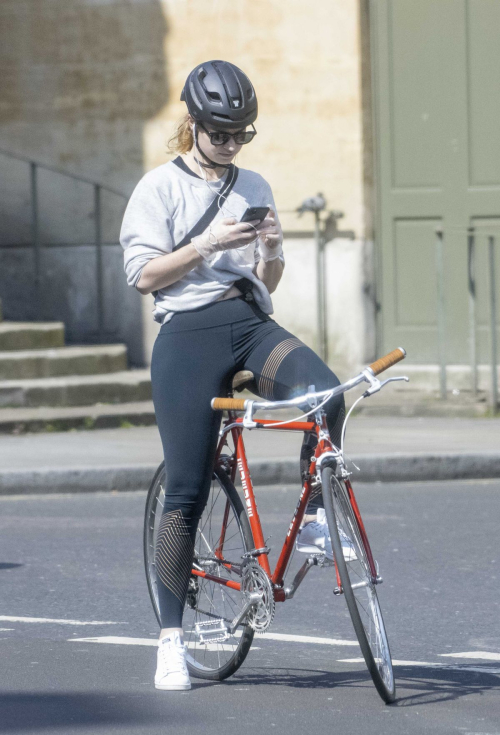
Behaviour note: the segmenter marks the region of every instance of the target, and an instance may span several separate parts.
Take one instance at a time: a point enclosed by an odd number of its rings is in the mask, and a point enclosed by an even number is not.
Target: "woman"
[[[313,383],[319,391],[337,385],[339,381],[315,353],[270,318],[273,309],[270,294],[276,289],[283,272],[282,234],[270,186],[259,174],[232,166],[236,154],[256,135],[257,99],[251,82],[241,70],[226,61],[211,61],[199,65],[189,74],[181,97],[189,109],[172,140],[179,157],[147,173],[138,184],[126,209],[121,234],[128,283],[144,294],[155,294],[154,319],[162,324],[153,352],[151,369],[153,398],[167,469],[166,498],[155,551],[161,625],[155,686],[160,689],[190,689],[182,636],[182,616],[190,573],[196,529],[208,495],[221,415],[211,410],[210,398],[226,393],[235,372],[244,369],[254,372],[256,391],[261,397],[280,400],[304,392]],[[326,524],[318,521],[311,506],[301,535],[305,549],[317,544],[331,554]],[[333,441],[338,444],[344,415],[342,398],[328,405],[328,422]],[[270,207],[263,221],[239,222],[248,207]],[[305,467],[312,450],[307,440],[303,454]]]

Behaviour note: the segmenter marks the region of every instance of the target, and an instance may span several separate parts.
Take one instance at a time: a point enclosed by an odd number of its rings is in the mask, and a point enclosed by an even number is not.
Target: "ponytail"
[[[183,154],[188,152],[194,146],[194,140],[191,125],[190,115],[187,114],[177,122],[174,132],[170,138],[167,145],[168,151],[172,153]]]

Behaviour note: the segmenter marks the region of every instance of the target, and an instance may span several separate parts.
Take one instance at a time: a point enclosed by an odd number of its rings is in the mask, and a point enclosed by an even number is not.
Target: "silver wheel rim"
[[[382,615],[366,552],[359,531],[347,493],[346,487],[332,475],[332,485],[333,499],[338,529],[346,536],[349,541],[350,552],[356,554],[356,559],[348,559],[344,553],[344,559],[359,617],[376,667],[385,686],[390,693],[394,690],[394,677],[391,656]]]

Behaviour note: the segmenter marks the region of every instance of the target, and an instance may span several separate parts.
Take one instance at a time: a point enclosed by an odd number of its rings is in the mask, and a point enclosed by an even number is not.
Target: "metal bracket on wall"
[[[306,198],[296,211],[300,217],[305,212],[313,212],[315,219],[315,228],[314,232],[316,247],[317,309],[317,333],[318,353],[324,362],[328,363],[328,328],[326,282],[326,264],[325,251],[327,243],[335,239],[340,238],[353,240],[355,236],[354,230],[339,230],[338,221],[345,216],[343,212],[336,210],[326,211],[327,203],[323,195],[319,192],[317,196]]]

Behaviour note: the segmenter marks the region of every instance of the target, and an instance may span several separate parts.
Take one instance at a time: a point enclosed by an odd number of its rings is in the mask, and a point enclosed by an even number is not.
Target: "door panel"
[[[398,330],[419,330],[436,325],[437,288],[431,265],[434,259],[434,239],[433,234],[440,220],[399,220],[394,222],[394,241],[396,297],[396,325]]]
[[[442,120],[438,112],[444,93],[442,75],[434,73],[443,52],[440,29],[446,17],[447,4],[433,0],[419,0],[418,3],[395,2],[389,5],[388,21],[389,25],[388,49],[390,68],[389,90],[393,134],[391,134],[393,170],[393,187],[440,187],[442,183],[439,151],[442,134],[441,128]]]
[[[376,134],[378,291],[381,308],[379,323],[379,352],[388,351],[398,344],[408,347],[408,359],[414,362],[436,362],[438,358],[435,230],[438,225],[444,228],[445,291],[447,335],[445,347],[449,363],[468,363],[467,228],[479,219],[500,218],[500,137],[497,131],[500,118],[500,46],[496,37],[500,23],[500,0],[371,0],[371,16]],[[479,358],[484,361],[488,356],[484,304],[478,305],[482,333],[479,342]],[[486,261],[478,260],[478,279],[487,281]]]
[[[469,67],[469,88],[470,184],[481,186],[500,186],[500,139],[499,132],[500,110],[500,67],[499,62],[500,2],[496,0],[468,0],[469,21],[467,35]]]

